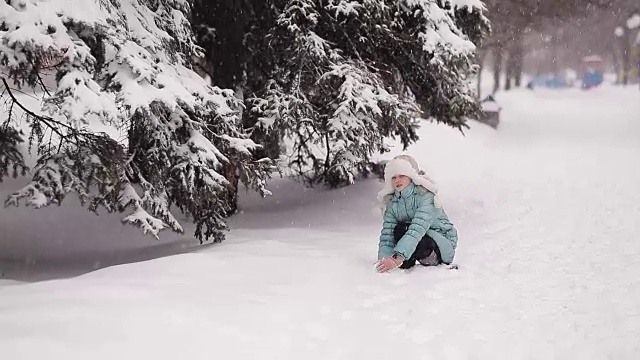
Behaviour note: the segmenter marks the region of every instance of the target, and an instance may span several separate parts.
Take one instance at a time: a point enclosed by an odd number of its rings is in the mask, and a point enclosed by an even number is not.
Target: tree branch
[[[35,72],[37,73],[38,81],[39,81],[42,88],[48,96],[52,96],[48,89],[45,85],[43,80],[40,74],[40,72]]]
[[[54,124],[67,129],[71,131],[76,131],[74,128],[67,124],[58,121],[50,117],[36,114],[32,111],[27,108],[22,104],[18,100],[13,93],[7,82],[5,78],[2,78],[2,81],[10,97],[14,104],[18,105],[25,113],[32,117],[41,121],[42,122],[53,131],[57,133],[60,137],[65,138],[66,136],[61,132],[59,128],[53,125]]]

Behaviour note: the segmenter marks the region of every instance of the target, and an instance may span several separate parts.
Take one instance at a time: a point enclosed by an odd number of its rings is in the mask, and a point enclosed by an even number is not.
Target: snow
[[[327,7],[333,9],[338,17],[339,15],[350,16],[350,15],[359,16],[358,9],[362,8],[362,5],[355,1],[351,1],[341,0],[339,3],[334,5],[332,4],[327,5]]]
[[[129,1],[123,1],[119,3],[122,7],[122,13],[125,16],[128,30],[133,33],[133,37],[137,39],[143,48],[154,49],[162,47],[162,41],[171,38],[169,34],[156,25],[156,14],[151,10],[145,6],[140,6],[137,2]]]
[[[310,52],[314,53],[317,57],[326,57],[325,47],[327,49],[327,41],[325,40],[314,32],[313,31],[309,31],[307,36],[305,36],[305,43],[309,44]]]
[[[603,62],[603,58],[601,56],[597,55],[590,55],[582,58],[582,61],[585,62]]]
[[[229,240],[196,252],[103,269],[70,279],[24,284],[0,282],[0,346],[6,359],[62,358],[71,359],[155,358],[304,359],[637,359],[640,353],[640,242],[640,200],[638,158],[640,151],[640,106],[637,89],[605,86],[589,91],[517,90],[495,96],[502,107],[501,124],[497,131],[474,121],[464,137],[456,130],[427,122],[420,131],[421,141],[408,149],[439,183],[441,200],[461,235],[456,258],[460,271],[429,267],[378,275],[373,268],[381,219],[371,211],[383,183],[372,179],[338,190],[307,189],[284,179],[271,183],[273,195],[263,201],[257,193],[241,194],[241,213],[231,218]],[[137,230],[119,226],[119,217],[103,214],[100,222],[67,206],[64,211],[0,208],[0,256],[18,259],[31,251],[31,262],[46,261],[46,251],[54,252],[64,261],[70,261],[66,251],[86,260],[96,258],[56,243],[68,237],[66,246],[122,246],[130,241],[142,247]],[[185,238],[162,234],[165,246]],[[0,186],[0,197],[16,182],[10,179]],[[0,270],[11,279],[9,262],[0,262]],[[402,151],[397,147],[385,160]]]
[[[486,101],[482,103],[482,111],[487,112],[499,112],[501,111],[501,107],[497,102],[491,101]]]
[[[366,126],[376,129],[376,125],[370,118],[382,115],[382,111],[378,105],[380,103],[392,102],[393,96],[389,94],[381,87],[376,84],[370,84],[373,79],[366,79],[356,66],[349,64],[342,64],[340,65],[332,65],[331,70],[322,75],[321,80],[326,80],[329,78],[336,78],[342,82],[339,88],[338,103],[333,115],[329,120],[329,126],[339,132],[363,132],[365,127],[364,121],[374,123]]]
[[[23,284],[25,283],[17,281],[9,280],[0,280],[0,287],[5,286],[16,285]]]
[[[117,60],[111,64],[111,71],[117,75],[113,79],[122,85],[120,99],[123,105],[132,109],[146,108],[155,101],[160,101],[171,109],[177,108],[179,103],[183,103],[187,106],[194,107],[201,103],[215,103],[219,107],[218,112],[222,115],[230,115],[234,113],[228,106],[226,98],[221,94],[222,90],[210,87],[202,78],[197,76],[194,72],[179,64],[153,63],[154,56],[147,50],[132,41],[127,41],[118,49],[110,47],[108,54]],[[129,67],[122,67],[122,62],[126,62]]]
[[[439,2],[426,0],[403,0],[401,3],[401,9],[406,12],[412,12],[414,16],[419,16],[420,12],[416,11],[416,8],[421,10],[422,15],[425,19],[428,25],[425,29],[418,33],[418,37],[422,44],[424,51],[431,53],[435,55],[431,61],[435,63],[447,61],[452,57],[468,57],[473,55],[476,49],[475,45],[460,30],[455,23],[455,11],[465,8],[471,13],[474,9],[485,10],[484,4],[478,0],[452,0],[447,2],[452,5],[447,9],[440,7]]]
[[[450,0],[449,2],[452,4],[454,8],[462,8],[467,7],[470,12],[474,9],[485,10],[486,8],[484,4],[481,0]]]
[[[630,29],[635,29],[639,27],[640,27],[640,14],[635,14],[629,18],[626,23],[627,27]]]
[[[454,11],[441,8],[436,2],[420,0],[404,0],[411,10],[415,6],[421,7],[424,17],[430,25],[424,31],[419,33],[418,37],[423,44],[424,51],[435,54],[433,61],[441,61],[440,57],[457,56],[470,56],[476,50],[475,46],[456,26],[454,22]],[[447,48],[447,51],[442,50]]]
[[[17,10],[5,2],[0,3],[0,18],[8,31],[0,31],[3,41],[2,51],[8,54],[17,55],[18,59],[8,55],[9,66],[18,66],[18,60],[22,60],[24,55],[20,48],[14,48],[16,43],[27,44],[28,47],[39,48],[57,53],[69,50],[68,56],[73,59],[74,42],[66,31],[63,21],[72,21],[83,22],[92,26],[103,25],[108,21],[98,1],[74,0],[45,0],[43,1],[21,1],[26,7],[22,10]]]
[[[68,95],[62,99],[61,104],[56,104],[66,116],[59,116],[59,121],[67,121],[73,124],[82,124],[93,125],[93,123],[116,124],[119,111],[115,104],[115,95],[102,92],[100,86],[93,80],[91,75],[83,71],[70,71],[61,78],[58,84],[58,91]],[[96,126],[90,126],[93,130]],[[96,119],[90,122],[89,119]]]
[[[178,153],[186,158],[192,158],[203,164],[208,164],[215,169],[219,169],[222,164],[220,163],[219,159],[226,161],[227,159],[216,147],[213,143],[209,140],[199,131],[191,129],[189,130],[190,136],[189,140],[183,145],[179,147]],[[222,176],[218,174],[220,183],[225,183],[228,181]]]
[[[254,141],[250,139],[244,139],[234,138],[224,134],[219,137],[228,142],[230,147],[241,153],[243,153],[247,155],[251,155],[251,151],[260,147]]]

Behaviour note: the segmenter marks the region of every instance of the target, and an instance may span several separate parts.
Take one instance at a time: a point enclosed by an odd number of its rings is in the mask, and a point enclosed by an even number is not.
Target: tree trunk
[[[484,69],[484,64],[486,56],[487,51],[485,50],[479,49],[477,55],[478,63],[479,67],[476,87],[477,85],[476,91],[477,97],[478,99],[482,99],[482,73]]]
[[[524,55],[523,40],[521,35],[518,35],[514,40],[511,53],[512,58],[512,76],[514,83],[515,87],[521,87],[522,83],[523,67]]]
[[[508,65],[505,71],[505,81],[504,90],[509,91],[507,90],[511,90],[512,86],[512,73],[513,75],[512,68],[509,66]]]
[[[608,47],[611,52],[611,53],[613,60],[613,65],[615,70],[616,80],[616,84],[620,84],[621,82],[621,75],[620,70],[622,66],[621,63],[620,54],[615,43],[616,42],[612,42],[609,47]]]
[[[628,85],[629,80],[630,56],[630,48],[631,44],[629,37],[629,31],[627,30],[621,38],[622,46],[621,45],[622,52],[621,57],[622,55],[622,83],[624,86]]]
[[[245,53],[243,40],[245,32],[245,25],[249,13],[244,0],[219,0],[215,1],[203,0],[194,1],[193,21],[199,43],[205,50],[206,63],[203,67],[211,75],[213,84],[222,88],[237,90],[242,86],[243,78]],[[238,169],[232,158],[228,163],[224,164],[222,172],[229,183],[225,196],[231,215],[237,210]]]
[[[558,35],[554,35],[552,38],[551,51],[552,49],[552,72],[555,77],[558,77],[560,74],[559,53],[560,44],[560,40]]]
[[[510,44],[506,53],[505,68],[505,81],[504,88],[506,91],[511,90],[514,71],[514,51],[513,45]]]
[[[477,78],[476,91],[476,95],[478,99],[481,99],[482,95],[481,93],[482,79],[483,64],[482,61],[479,65],[479,70]]]
[[[521,85],[523,56],[522,39],[520,35],[515,35],[508,45],[506,54],[505,65],[505,90],[509,90],[514,87],[520,87]]]
[[[242,79],[244,51],[244,47],[243,43],[245,19],[243,15],[241,0],[220,0],[215,2],[213,6],[215,13],[213,24],[216,32],[216,48],[209,52],[213,62],[213,80],[216,85],[224,88],[235,89],[240,83]]]
[[[523,64],[523,60],[521,58],[516,64],[516,66],[514,70],[514,77],[515,87],[519,87],[518,88],[522,86]]]
[[[496,44],[493,49],[494,58],[493,71],[494,80],[493,93],[496,93],[500,88],[500,81],[502,70],[503,54],[503,50],[501,44]]]

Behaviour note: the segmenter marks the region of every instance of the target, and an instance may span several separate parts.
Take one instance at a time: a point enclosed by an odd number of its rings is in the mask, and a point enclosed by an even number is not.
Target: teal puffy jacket
[[[388,195],[385,199],[387,203],[384,215],[384,220],[379,243],[378,259],[398,253],[408,260],[415,250],[419,242],[426,233],[436,242],[440,250],[443,262],[449,264],[453,261],[458,238],[456,230],[448,218],[443,208],[439,208],[434,205],[434,194],[423,187],[412,183],[401,191]],[[409,229],[394,247],[393,231],[396,225],[401,222],[410,223]]]

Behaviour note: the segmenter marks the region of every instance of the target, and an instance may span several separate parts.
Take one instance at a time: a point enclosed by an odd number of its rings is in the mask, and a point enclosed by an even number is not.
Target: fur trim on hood
[[[384,175],[385,181],[383,189],[377,195],[379,201],[385,203],[385,197],[395,192],[392,179],[394,175],[404,175],[410,177],[415,184],[423,187],[435,195],[434,202],[436,207],[440,208],[441,206],[438,196],[438,188],[434,182],[422,171],[420,171],[417,162],[411,156],[405,155],[399,155],[385,165]]]

